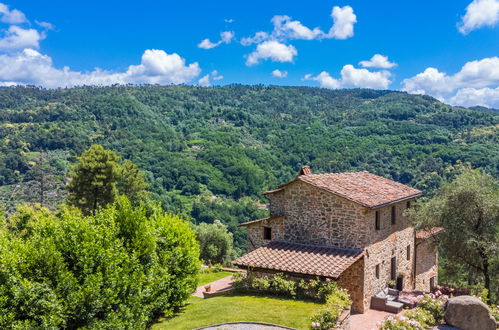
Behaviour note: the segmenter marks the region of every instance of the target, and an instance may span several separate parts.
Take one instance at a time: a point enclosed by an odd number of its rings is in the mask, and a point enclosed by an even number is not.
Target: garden
[[[446,305],[450,298],[472,294],[482,302],[486,302],[487,293],[486,289],[479,290],[459,289],[446,286],[436,287],[434,292],[416,297],[414,301],[417,305],[416,309],[411,309],[400,315],[389,316],[383,321],[378,324],[380,330],[419,330],[428,329],[434,326],[440,325],[445,323],[444,317]],[[489,305],[489,308],[496,321],[499,321],[499,306]]]

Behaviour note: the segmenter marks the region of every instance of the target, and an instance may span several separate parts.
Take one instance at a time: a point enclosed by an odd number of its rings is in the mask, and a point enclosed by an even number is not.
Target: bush
[[[447,295],[440,295],[438,291],[434,294],[426,294],[418,299],[418,307],[427,311],[431,314],[437,324],[444,320],[444,308],[446,303],[449,299]]]
[[[336,288],[336,290],[328,295],[325,306],[316,313],[311,319],[312,320],[311,329],[326,330],[337,326],[338,319],[343,311],[352,303],[346,290]]]
[[[294,280],[282,274],[277,274],[270,276],[265,276],[257,277],[254,272],[248,272],[246,276],[239,274],[234,275],[234,280],[233,287],[239,291],[264,293],[292,298],[309,299],[321,302],[326,302],[327,297],[338,290],[336,282],[328,280],[322,281],[318,279],[308,279]]]
[[[423,330],[427,328],[415,320],[410,319],[404,316],[390,316],[379,326],[379,330]]]
[[[74,208],[64,208],[54,214],[45,209],[21,209],[13,219],[23,219],[21,228],[19,222],[0,231],[0,329],[21,328],[85,328],[90,329],[145,328],[154,317],[163,312],[170,314],[184,303],[196,286],[196,277],[199,267],[199,250],[194,234],[187,223],[176,217],[162,213],[159,209],[146,210],[142,207],[133,208],[127,199],[121,198],[114,205],[100,211],[93,216],[83,216]]]
[[[404,316],[410,319],[418,322],[424,327],[428,327],[436,324],[436,321],[430,312],[420,307],[415,308],[404,313]]]

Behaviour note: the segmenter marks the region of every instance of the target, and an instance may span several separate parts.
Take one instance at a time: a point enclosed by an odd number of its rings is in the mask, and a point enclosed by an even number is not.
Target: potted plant
[[[210,292],[211,290],[211,285],[207,284],[209,285],[204,286],[206,292]]]
[[[392,289],[395,288],[396,282],[393,280],[389,280],[387,283],[388,287]]]

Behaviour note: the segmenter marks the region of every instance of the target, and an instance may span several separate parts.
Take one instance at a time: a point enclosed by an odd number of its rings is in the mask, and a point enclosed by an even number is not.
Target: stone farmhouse
[[[313,174],[308,166],[304,166],[294,180],[264,194],[270,199],[270,217],[240,224],[248,229],[248,253],[234,261],[235,265],[265,274],[274,273],[284,273],[296,278],[313,278],[332,279],[348,290],[353,302],[352,311],[363,312],[370,308],[371,297],[388,285],[389,281],[395,281],[398,290],[413,290],[428,291],[437,284],[437,252],[430,238],[443,229],[438,227],[426,232],[417,232],[405,214],[405,210],[411,207],[421,191],[397,182],[365,172]]]

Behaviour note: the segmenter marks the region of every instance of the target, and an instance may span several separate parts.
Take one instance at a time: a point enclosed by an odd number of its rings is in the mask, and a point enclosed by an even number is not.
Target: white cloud
[[[217,70],[215,70],[211,72],[212,79],[215,81],[222,80],[224,78],[221,74],[220,76]]]
[[[240,43],[245,46],[259,43],[270,40],[276,40],[282,42],[289,40],[312,40],[333,38],[340,39],[346,39],[353,36],[354,25],[357,21],[354,13],[352,7],[348,6],[340,7],[336,6],[332,8],[331,16],[333,19],[333,24],[328,33],[323,32],[320,28],[316,27],[312,29],[304,25],[299,20],[294,20],[290,17],[286,15],[276,15],[271,20],[274,26],[273,31],[269,33],[262,31],[257,32],[254,36],[242,38]]]
[[[68,66],[61,69],[55,68],[50,57],[32,49],[26,49],[19,53],[7,55],[7,54],[0,55],[0,81],[4,84],[31,84],[49,88],[85,85],[136,84],[179,84],[188,82],[198,76],[201,71],[197,62],[186,65],[185,60],[176,53],[168,54],[162,50],[149,49],[144,52],[139,65],[130,65],[125,72],[114,72],[102,70],[97,68],[90,72],[71,71]]]
[[[499,87],[494,88],[483,88],[479,89],[471,88],[463,88],[458,90],[456,94],[448,99],[448,103],[455,105],[468,106],[483,106],[491,108],[495,108],[499,109]]]
[[[295,20],[291,20],[290,16],[282,15],[278,15],[271,18],[274,26],[273,37],[278,39],[282,37],[285,39],[295,39],[312,40],[317,38],[323,35],[323,32],[317,27],[312,30],[305,26],[299,21]]]
[[[207,74],[198,80],[198,84],[203,87],[206,87],[211,86],[211,82],[210,78],[216,81],[223,79],[223,76],[218,74],[218,72],[216,69],[209,74]]]
[[[341,7],[335,6],[332,11],[331,15],[334,22],[327,36],[331,38],[342,39],[346,39],[354,35],[354,25],[357,21],[357,20],[352,7],[348,6]]]
[[[372,72],[366,69],[358,69],[349,64],[343,67],[341,71],[341,78],[337,79],[330,76],[328,72],[324,71],[315,77],[310,74],[305,75],[304,80],[313,80],[318,81],[321,87],[333,89],[352,87],[380,89],[387,89],[391,82],[390,79],[391,74],[387,71],[382,71]]]
[[[236,21],[233,19],[224,19],[224,22],[229,23],[233,23]]]
[[[16,9],[9,10],[8,6],[3,3],[0,3],[0,22],[6,23],[9,24],[18,24],[22,23],[27,22],[27,20],[24,14],[20,11]]]
[[[199,49],[200,48],[205,49],[210,49],[218,46],[219,44],[220,46],[220,42],[215,43],[211,42],[208,38],[204,39],[198,44]]]
[[[221,32],[220,36],[221,38],[218,42],[214,43],[210,41],[211,40],[207,38],[202,40],[198,45],[199,48],[206,49],[211,49],[216,47],[222,44],[222,43],[229,44],[233,39],[235,35],[236,34],[232,31],[223,31],[225,32]]]
[[[378,68],[389,69],[394,67],[398,64],[389,61],[388,57],[380,54],[374,54],[369,61],[363,61],[359,62],[360,65],[364,67],[371,68]]]
[[[210,79],[210,75],[208,74],[206,74],[206,75],[199,79],[198,81],[199,85],[203,87],[207,87],[211,85]]]
[[[37,30],[33,29],[24,29],[18,26],[11,25],[0,40],[0,51],[6,51],[21,50],[25,48],[33,48],[38,49],[40,40],[45,38],[44,34],[40,34]]]
[[[466,12],[462,19],[458,24],[458,29],[462,34],[466,34],[476,29],[486,26],[492,27],[499,22],[499,0],[473,0],[466,8]]]
[[[276,77],[277,78],[284,78],[288,76],[288,72],[287,71],[283,71],[276,69],[272,71],[272,76]]]
[[[260,43],[270,38],[270,35],[267,33],[262,31],[258,31],[260,32],[255,33],[255,35],[251,37],[246,37],[241,39],[241,44],[245,46],[247,46],[256,43]]]
[[[246,65],[250,66],[258,64],[262,60],[270,59],[275,62],[292,62],[295,55],[297,55],[297,51],[295,47],[291,45],[286,45],[277,41],[274,40],[270,41],[266,41],[258,45],[255,51],[251,53],[247,56]]]
[[[51,23],[48,22],[35,20],[35,23],[41,27],[46,30],[54,30],[55,28],[55,26]]]
[[[413,77],[403,80],[403,90],[412,93],[430,95],[444,101],[468,106],[475,102],[480,105],[487,104],[497,106],[497,101],[494,101],[494,97],[497,97],[497,85],[499,85],[499,57],[491,57],[465,63],[462,67],[460,71],[452,75],[440,71],[436,68],[428,68]],[[481,96],[483,101],[478,101]]]

